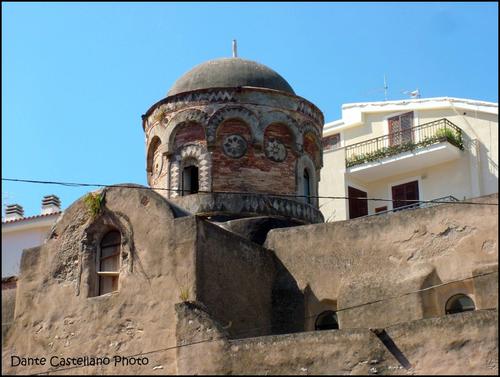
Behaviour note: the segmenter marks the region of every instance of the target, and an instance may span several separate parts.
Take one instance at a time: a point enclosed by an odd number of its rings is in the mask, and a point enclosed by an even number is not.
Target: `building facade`
[[[56,221],[61,213],[60,201],[58,197],[53,195],[47,195],[42,199],[41,214],[25,217],[23,208],[16,204],[7,206],[6,211],[6,215],[2,223],[2,278],[18,275],[21,257],[23,250],[43,244]]]
[[[342,108],[342,119],[325,124],[323,137],[324,167],[321,171],[320,196],[328,196],[387,199],[396,201],[380,201],[320,199],[320,206],[326,221],[343,220],[382,212],[405,206],[410,206],[418,200],[462,200],[498,192],[498,104],[488,102],[465,99],[443,97],[379,102],[345,104]]]

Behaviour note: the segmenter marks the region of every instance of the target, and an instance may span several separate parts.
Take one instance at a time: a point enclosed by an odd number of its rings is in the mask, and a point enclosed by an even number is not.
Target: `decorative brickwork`
[[[170,182],[169,186],[173,191],[168,191],[168,196],[172,198],[178,197],[182,188],[182,172],[184,167],[192,164],[198,167],[199,171],[199,191],[211,191],[212,187],[212,167],[210,155],[205,146],[200,144],[187,144],[179,149],[171,158],[170,167]]]
[[[224,121],[235,119],[240,120],[248,125],[252,132],[252,139],[248,139],[258,143],[262,141],[262,139],[258,117],[245,107],[241,106],[225,106],[214,113],[208,122],[207,127],[207,139],[210,146],[216,141],[217,129]]]
[[[299,126],[296,120],[291,117],[283,112],[279,111],[270,111],[272,112],[267,112],[262,115],[261,123],[266,130],[270,125],[277,124],[281,124],[286,126],[290,132],[293,137],[291,145],[298,154],[302,151],[302,145],[303,143],[302,139],[302,135],[299,129]]]
[[[195,143],[207,146],[206,145],[205,132],[203,127],[199,124],[193,123],[183,123],[176,128],[174,140],[174,150],[176,150],[180,147],[189,143]]]
[[[175,135],[179,127],[182,127],[186,124],[190,124],[195,123],[203,125],[207,122],[208,116],[205,112],[193,108],[182,111],[176,114],[171,119],[167,125],[164,138],[167,142],[168,148],[167,153],[173,153],[174,149],[173,143]]]
[[[304,135],[304,149],[305,151],[310,157],[314,162],[315,165],[319,167],[321,166],[321,149],[319,145],[319,141],[317,140],[315,135],[312,133],[308,133]]]
[[[234,192],[275,194],[296,195],[304,192],[304,169],[308,169],[306,179],[310,182],[309,195],[317,195],[318,173],[322,163],[322,150],[320,144],[322,128],[322,115],[317,108],[306,100],[288,93],[258,88],[238,88],[230,89],[212,88],[170,96],[154,105],[142,118],[147,137],[148,153],[148,176],[159,176],[155,179],[148,178],[148,182],[156,187],[165,187],[175,191],[158,191],[163,195],[171,198],[178,197],[182,188],[182,169],[191,165],[198,167],[199,191]],[[310,203],[317,207],[317,199],[312,199]],[[285,210],[282,214],[288,216],[291,212]],[[159,171],[152,172],[157,164]],[[242,211],[235,210],[237,216]]]

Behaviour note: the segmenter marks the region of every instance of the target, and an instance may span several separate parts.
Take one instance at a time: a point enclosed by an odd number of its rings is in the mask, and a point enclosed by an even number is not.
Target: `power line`
[[[361,307],[406,296],[412,294],[418,293],[450,284],[498,273],[498,271],[491,271],[485,273],[479,274],[464,278],[450,281],[438,284],[417,290],[403,293],[399,295],[381,299],[379,299],[364,303],[347,307],[334,310],[334,312],[339,312],[353,309]],[[213,338],[164,348],[135,354],[134,355],[124,356],[124,358],[129,358],[157,353],[189,346],[193,345],[221,340],[240,340],[246,338],[233,339],[229,339],[226,337],[220,337],[218,338]],[[268,329],[277,326],[272,324],[269,325],[251,328],[235,334],[232,336],[239,336],[250,333],[256,330]],[[33,374],[33,375],[44,374],[52,372],[56,372],[85,367],[89,365],[84,365],[80,366],[75,366],[59,369],[53,369]],[[307,316],[306,316],[299,320],[293,321],[287,321],[283,323],[286,325],[292,325],[296,323],[301,323],[308,319],[315,318],[322,313],[322,312]],[[364,327],[362,328],[354,327],[356,328],[349,327],[351,328],[343,328],[339,330],[355,329],[370,330]],[[391,324],[391,327],[398,324]],[[479,309],[482,310],[491,310],[489,309]],[[277,334],[281,336],[286,334]]]
[[[479,205],[491,205],[498,206],[498,203],[471,202],[461,201],[428,200],[408,199],[400,200],[381,198],[372,198],[340,196],[328,196],[308,195],[286,194],[251,192],[227,191],[205,190],[199,190],[198,193],[217,194],[242,195],[256,195],[280,197],[305,198],[330,199],[345,200],[353,199],[358,200],[371,201],[400,202],[418,204],[422,203],[437,204],[456,204]],[[117,188],[126,188],[146,190],[159,191],[182,192],[186,190],[160,187],[149,187],[138,185],[117,184],[85,183],[34,180],[20,179],[2,178],[3,181],[40,184],[57,185],[72,187],[94,187]]]

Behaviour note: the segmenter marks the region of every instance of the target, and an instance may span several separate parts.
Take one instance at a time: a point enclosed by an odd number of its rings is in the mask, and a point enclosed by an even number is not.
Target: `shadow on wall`
[[[498,164],[493,161],[489,155],[489,151],[490,152],[484,144],[478,140],[478,152],[481,169],[481,176],[483,177],[484,183],[482,189],[481,195],[486,195],[498,192]]]
[[[281,262],[278,258],[275,258],[276,278],[273,284],[272,291],[272,313],[271,318],[272,334],[285,334],[305,331],[305,318],[304,295],[298,286],[296,281],[285,266]]]

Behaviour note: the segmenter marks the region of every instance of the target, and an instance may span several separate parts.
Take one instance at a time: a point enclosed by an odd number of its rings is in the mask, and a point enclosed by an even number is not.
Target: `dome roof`
[[[215,87],[236,87],[247,86],[273,89],[283,91],[291,94],[295,94],[292,88],[283,77],[273,70],[259,63],[252,61],[239,58],[222,58],[205,62],[195,67],[178,79],[167,94],[169,96],[184,92]]]

